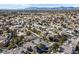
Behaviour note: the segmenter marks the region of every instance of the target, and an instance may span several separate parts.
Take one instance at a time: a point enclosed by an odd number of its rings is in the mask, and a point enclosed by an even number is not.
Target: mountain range
[[[42,7],[44,8],[32,7],[28,7],[30,8],[25,8],[25,10],[79,10],[79,7],[60,7],[50,8]]]

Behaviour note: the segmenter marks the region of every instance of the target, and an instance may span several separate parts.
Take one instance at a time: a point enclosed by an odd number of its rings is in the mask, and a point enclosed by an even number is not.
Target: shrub
[[[67,35],[65,35],[63,34],[59,41],[60,44],[63,44],[67,39]]]
[[[59,35],[55,35],[53,36],[49,36],[49,40],[55,42],[59,42]]]
[[[29,36],[32,34],[30,33],[32,32],[28,31],[25,33]]]
[[[8,48],[9,49],[16,47],[16,45],[19,46],[23,43],[23,39],[24,37],[23,36],[17,37],[19,36],[14,36],[16,37],[13,37],[11,42],[9,43]]]
[[[37,34],[40,35],[41,31],[40,31],[35,28],[33,28],[32,31]]]
[[[59,45],[58,43],[54,43],[52,47],[54,53],[58,51]]]
[[[77,51],[79,54],[79,42],[76,46],[75,51]]]

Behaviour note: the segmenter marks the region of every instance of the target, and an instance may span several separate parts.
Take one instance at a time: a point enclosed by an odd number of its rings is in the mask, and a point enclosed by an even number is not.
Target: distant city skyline
[[[22,9],[32,7],[37,7],[41,8],[45,7],[48,8],[61,7],[79,7],[79,4],[0,4],[0,9]]]

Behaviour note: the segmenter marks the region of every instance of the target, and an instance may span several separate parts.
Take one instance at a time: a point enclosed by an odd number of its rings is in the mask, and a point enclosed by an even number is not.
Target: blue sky
[[[79,4],[0,4],[0,9],[22,9],[30,7],[45,7],[49,8],[54,7],[63,7],[61,6],[66,7],[79,7]]]

